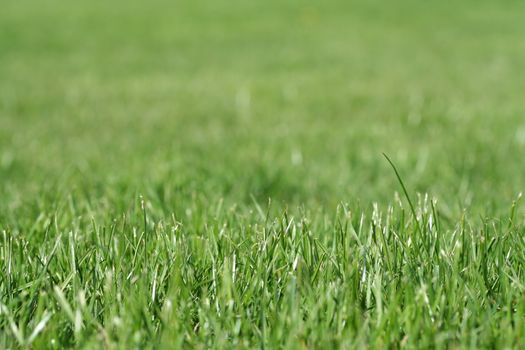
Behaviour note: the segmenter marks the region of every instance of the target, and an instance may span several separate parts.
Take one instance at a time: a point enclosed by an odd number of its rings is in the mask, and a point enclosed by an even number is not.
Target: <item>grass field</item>
[[[0,349],[106,348],[110,349],[387,348],[524,348],[525,334],[525,212],[518,200],[525,187],[525,3],[520,1],[295,1],[83,1],[3,1],[0,17]],[[399,177],[382,153],[395,164]]]

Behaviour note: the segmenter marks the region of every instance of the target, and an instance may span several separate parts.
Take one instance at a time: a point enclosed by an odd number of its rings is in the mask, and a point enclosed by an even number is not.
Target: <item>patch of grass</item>
[[[523,275],[525,248],[522,236],[524,228],[513,216],[499,220],[462,218],[452,225],[444,221],[435,210],[435,203],[423,197],[416,212],[420,228],[402,203],[382,208],[376,204],[370,212],[342,205],[333,213],[305,209],[294,214],[285,211],[277,215],[228,207],[218,203],[188,211],[183,224],[175,216],[156,219],[150,215],[150,203],[136,204],[123,216],[105,223],[80,218],[70,209],[64,208],[54,213],[42,213],[27,232],[8,230],[3,232],[1,258],[3,263],[2,292],[3,342],[7,347],[32,345],[36,348],[71,347],[87,348],[182,347],[252,348],[355,347],[519,347],[525,328],[522,315],[525,310]]]
[[[525,69],[523,3],[517,2],[464,1],[453,5],[405,0],[390,3],[328,0],[318,4],[301,1],[108,2],[74,3],[52,0],[44,6],[31,1],[7,2],[0,14],[0,347],[7,348],[418,348],[521,348],[524,335],[524,216],[517,199],[525,186],[525,104],[520,93],[525,87],[518,74]],[[382,153],[396,165],[394,173]]]

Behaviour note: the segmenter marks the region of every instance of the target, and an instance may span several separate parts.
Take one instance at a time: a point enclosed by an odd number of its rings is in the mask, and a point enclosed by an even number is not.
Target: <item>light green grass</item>
[[[525,78],[525,4],[518,1],[461,1],[453,4],[437,1],[183,1],[41,2],[21,0],[2,3],[0,16],[0,348],[64,349],[201,348],[523,348],[525,335],[525,220],[517,199],[525,187]],[[391,157],[407,190],[409,200],[383,153]]]

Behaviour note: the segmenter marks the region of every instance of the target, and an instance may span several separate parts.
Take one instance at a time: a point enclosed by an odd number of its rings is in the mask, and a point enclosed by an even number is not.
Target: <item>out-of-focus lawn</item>
[[[518,2],[464,2],[452,5],[435,2],[402,1],[397,3],[330,1],[319,4],[299,1],[251,2],[233,1],[187,2],[92,2],[83,4],[52,1],[46,3],[6,2],[0,14],[0,126],[2,190],[14,207],[45,189],[69,192],[73,186],[94,199],[114,193],[114,201],[124,195],[114,186],[130,186],[140,192],[152,189],[165,195],[166,205],[175,202],[177,196],[193,192],[212,198],[251,203],[250,194],[263,201],[269,197],[288,203],[390,200],[397,185],[380,152],[387,152],[397,163],[412,189],[436,195],[444,205],[483,207],[508,203],[523,188],[525,167],[525,104],[521,95],[525,82],[520,76],[525,67],[523,6]]]

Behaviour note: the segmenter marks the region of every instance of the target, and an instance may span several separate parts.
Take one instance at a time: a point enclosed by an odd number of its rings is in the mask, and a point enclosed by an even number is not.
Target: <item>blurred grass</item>
[[[524,28],[520,2],[461,2],[453,6],[436,2],[401,1],[392,4],[330,1],[319,4],[296,1],[274,2],[189,2],[69,3],[54,1],[41,5],[25,1],[6,3],[1,14],[0,66],[2,189],[23,198],[26,187],[42,188],[43,183],[68,192],[71,187],[84,187],[88,196],[104,196],[111,180],[128,184],[143,193],[154,182],[161,192],[179,186],[212,197],[244,202],[252,194],[264,201],[269,197],[288,203],[318,202],[326,204],[358,199],[365,201],[391,199],[396,184],[380,153],[387,152],[396,161],[411,188],[432,193],[445,203],[494,209],[509,202],[523,187],[525,132],[523,90],[525,83],[519,76],[525,64]]]

